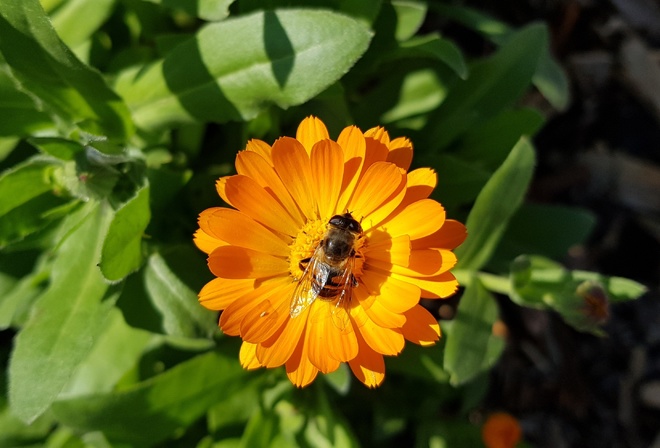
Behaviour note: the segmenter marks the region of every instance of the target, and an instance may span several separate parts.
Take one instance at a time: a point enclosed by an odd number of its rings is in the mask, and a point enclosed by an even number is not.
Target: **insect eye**
[[[356,221],[352,220],[354,221],[349,221],[348,225],[347,227],[349,231],[356,233],[361,233],[361,228],[360,224]]]
[[[344,221],[344,218],[340,215],[335,215],[329,220],[329,224],[334,226],[341,227]]]

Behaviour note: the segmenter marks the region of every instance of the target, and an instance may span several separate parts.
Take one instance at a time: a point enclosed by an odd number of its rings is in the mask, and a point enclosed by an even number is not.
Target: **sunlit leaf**
[[[478,270],[488,262],[503,234],[509,221],[522,202],[533,174],[535,162],[535,156],[533,148],[527,139],[521,138],[504,162],[493,175],[478,196],[467,220],[468,238],[456,251],[459,262],[457,266],[463,269]]]
[[[18,90],[13,79],[3,69],[7,68],[2,66],[2,59],[0,55],[0,115],[2,118],[0,121],[0,136],[23,136],[55,127],[50,117],[42,111],[38,110],[33,99],[23,92]]]
[[[118,281],[139,268],[143,261],[142,237],[151,217],[149,205],[149,187],[147,183],[138,190],[134,196],[117,210],[111,223],[102,249],[100,267],[105,278],[111,281]]]
[[[355,62],[367,47],[371,34],[365,25],[348,17],[327,11],[291,9],[256,13],[207,25],[198,32],[194,38],[178,46],[163,60],[149,67],[124,73],[116,86],[128,103],[138,125],[149,128],[195,119],[205,121],[245,120],[254,117],[271,103],[283,108],[305,102],[339,79]]]
[[[115,6],[116,0],[68,0],[55,10],[50,16],[52,24],[58,35],[67,46],[71,47],[75,47],[85,42],[107,20]],[[80,19],[84,17],[84,21]]]
[[[99,73],[82,64],[62,42],[51,25],[38,0],[23,0],[19,2],[0,2],[0,51],[11,68],[11,73],[21,84],[24,89],[43,103],[45,108],[69,126],[77,126],[92,134],[124,139],[131,133],[132,124],[126,107],[121,100],[105,83]]]
[[[90,203],[69,217],[63,224],[63,230],[69,229],[62,237],[56,260],[52,269],[50,286],[34,305],[32,316],[16,337],[9,369],[10,389],[10,401],[14,413],[25,421],[32,421],[47,409],[69,380],[80,363],[85,359],[103,328],[102,324],[115,301],[115,293],[103,278],[97,266],[101,248],[112,213],[109,207],[96,203]]]
[[[181,10],[195,17],[210,21],[218,21],[226,18],[229,14],[228,7],[236,0],[144,0],[154,3],[158,3],[165,7],[175,10]]]
[[[395,32],[396,40],[403,41],[413,36],[420,28],[426,16],[428,7],[426,3],[417,1],[395,0],[391,2],[397,15],[397,26]]]
[[[209,337],[215,332],[217,325],[217,313],[209,311],[199,305],[196,292],[192,291],[172,270],[163,256],[157,253],[149,257],[144,275],[145,287],[147,293],[154,306],[163,317],[163,328],[166,333],[171,335],[191,338],[204,337]],[[172,256],[187,256],[186,252],[178,251]]]
[[[71,427],[81,431],[102,431],[110,440],[130,443],[140,446],[147,446],[166,439],[176,432],[179,428],[184,428],[199,418],[214,404],[241,386],[246,374],[234,358],[215,352],[209,352],[181,363],[161,374],[126,389],[107,394],[99,394],[56,401],[53,407],[53,411],[58,420]]]

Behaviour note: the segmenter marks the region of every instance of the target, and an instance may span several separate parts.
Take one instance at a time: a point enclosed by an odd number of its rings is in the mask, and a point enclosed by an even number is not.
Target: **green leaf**
[[[97,265],[103,240],[112,214],[108,207],[92,202],[67,218],[62,228],[69,231],[61,236],[61,241],[52,270],[50,286],[33,306],[33,312],[30,319],[16,337],[9,369],[10,388],[9,397],[14,414],[28,422],[42,414],[51,404],[70,379],[78,366],[86,357],[103,328],[102,324],[114,303],[115,295],[101,275]]]
[[[387,55],[385,60],[401,58],[409,58],[413,57],[420,58],[430,58],[438,60],[444,63],[458,75],[462,79],[466,79],[468,75],[468,70],[460,50],[454,43],[449,40],[443,38],[437,34],[430,34],[423,36],[415,37],[401,43],[398,49]]]
[[[27,141],[42,152],[64,161],[71,161],[75,159],[76,155],[84,151],[84,146],[74,141],[66,139],[53,137],[40,137],[36,138],[32,138]]]
[[[443,103],[429,119],[429,125],[426,131],[430,145],[435,148],[445,148],[472,127],[498,114],[503,110],[515,104],[529,86],[538,62],[539,55],[547,44],[547,28],[537,24],[525,27],[513,35],[499,50],[495,55],[472,66],[467,80],[458,82],[450,91]]]
[[[121,100],[105,83],[100,74],[81,63],[55,33],[38,0],[23,0],[19,2],[0,2],[0,51],[11,68],[12,76],[19,81],[23,89],[30,94],[47,109],[70,127],[77,126],[90,133],[125,140],[132,132],[132,124],[126,107]]]
[[[395,32],[395,36],[398,41],[404,41],[412,37],[420,28],[426,16],[428,7],[424,2],[401,0],[393,0],[392,4],[397,16],[397,24]]]
[[[514,147],[505,161],[492,176],[479,195],[467,219],[468,238],[456,251],[458,262],[457,268],[464,269],[479,270],[488,262],[497,246],[506,228],[509,221],[522,202],[533,174],[535,161],[534,149],[526,138],[521,138]]]
[[[135,329],[127,325],[118,309],[113,308],[103,325],[103,329],[89,355],[79,366],[70,382],[57,399],[61,399],[85,395],[111,392],[125,373],[136,365],[141,355],[149,343],[153,341],[154,335],[145,331]]]
[[[200,30],[195,37],[177,46],[165,59],[146,68],[140,67],[121,75],[116,87],[131,107],[136,123],[145,128],[161,127],[170,123],[195,120],[224,122],[230,120],[247,120],[255,117],[271,103],[283,108],[308,101],[340,78],[355,62],[366,49],[372,35],[365,25],[348,17],[328,11],[290,9],[256,13],[208,25]]]
[[[438,186],[435,191],[439,195],[437,199],[447,208],[455,207],[458,205],[470,203],[476,198],[484,186],[488,181],[492,174],[490,171],[480,167],[478,165],[459,158],[451,154],[441,154],[426,164],[435,167],[438,175]]]
[[[446,93],[443,88],[434,71],[430,69],[423,69],[406,74],[403,79],[398,97],[398,102],[381,116],[382,123],[388,123],[408,117],[423,114],[429,112],[437,107],[442,101]]]
[[[37,156],[3,173],[0,178],[0,248],[22,240],[26,237],[40,230],[69,211],[69,198],[60,196],[56,194],[52,179],[54,173],[58,166],[51,161]]]
[[[450,328],[443,327],[443,330],[448,331],[444,357],[444,368],[451,374],[450,383],[456,385],[464,384],[474,378],[480,373],[489,369],[499,357],[504,347],[504,340],[492,334],[492,327],[498,317],[498,308],[495,299],[481,283],[478,278],[473,277],[460,300],[455,317],[451,322]]]
[[[61,423],[80,431],[102,431],[111,441],[132,443],[137,446],[148,446],[168,438],[181,428],[185,428],[199,418],[212,406],[241,387],[246,378],[246,374],[236,359],[216,352],[210,352],[181,363],[161,374],[128,388],[108,394],[100,394],[61,400],[54,403],[53,408],[54,415]]]
[[[49,15],[53,26],[58,35],[67,46],[73,47],[79,46],[90,38],[108,18],[115,6],[115,0],[68,0]]]
[[[192,338],[208,338],[217,330],[217,313],[205,309],[199,304],[197,296],[171,269],[166,259],[157,253],[150,256],[144,274],[145,288],[152,302],[163,318],[163,329],[168,335]],[[187,253],[178,251],[170,255],[187,257]],[[190,268],[191,264],[185,265]]]
[[[229,14],[229,6],[236,0],[145,0],[153,3],[157,3],[163,6],[171,9],[184,11],[192,16],[200,18],[209,21],[217,21],[225,19]]]
[[[54,128],[54,124],[48,115],[42,111],[38,110],[33,100],[26,94],[17,89],[15,82],[5,71],[6,67],[0,61],[0,116],[2,116],[2,120],[0,120],[0,136],[25,136],[36,132]]]
[[[149,206],[149,185],[145,184],[137,191],[135,195],[117,210],[111,223],[102,248],[100,267],[105,278],[110,281],[117,281],[122,279],[132,272],[136,271],[142,264],[143,260],[142,237],[151,217]]]

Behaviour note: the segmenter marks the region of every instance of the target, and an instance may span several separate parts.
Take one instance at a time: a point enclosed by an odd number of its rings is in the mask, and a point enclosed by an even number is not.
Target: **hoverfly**
[[[353,275],[354,262],[356,257],[355,244],[363,232],[360,223],[354,219],[350,212],[341,215],[335,215],[328,221],[328,229],[312,256],[308,259],[301,261],[301,269],[306,262],[303,274],[294,291],[290,309],[290,318],[295,318],[310,306],[317,298],[334,303],[332,314],[332,320],[341,331],[347,327],[349,318],[346,308],[350,301],[352,288],[359,285]]]

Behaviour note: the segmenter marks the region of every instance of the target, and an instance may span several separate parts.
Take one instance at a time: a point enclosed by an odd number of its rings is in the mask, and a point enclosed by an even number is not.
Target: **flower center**
[[[306,223],[301,229],[290,246],[290,254],[289,258],[290,266],[290,275],[297,281],[302,277],[306,263],[313,255],[327,232],[327,221],[317,219]],[[356,253],[352,272],[355,277],[361,276],[364,259],[362,253],[362,249],[365,245],[366,241],[366,237],[362,235],[355,240],[355,249]]]

